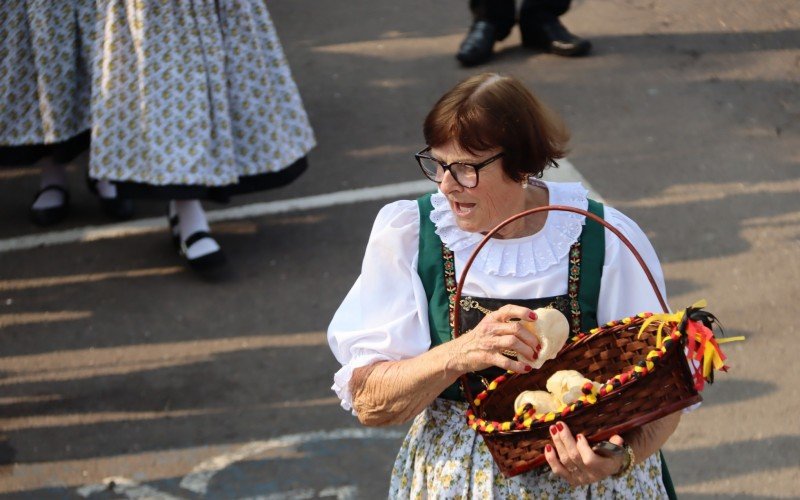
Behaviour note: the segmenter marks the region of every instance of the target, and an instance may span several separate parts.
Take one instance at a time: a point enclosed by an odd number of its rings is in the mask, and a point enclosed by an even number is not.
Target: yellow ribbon
[[[710,377],[712,369],[721,370],[725,367],[724,361],[721,356],[721,353],[714,344],[708,343],[705,347],[703,363],[703,376],[707,379]],[[737,341],[741,341],[745,340],[745,336],[739,336],[722,339],[715,339],[717,344],[720,344]]]
[[[725,367],[723,355],[718,348],[713,342],[708,342],[704,336],[699,333],[695,335],[694,340],[703,346],[702,374],[707,379],[710,377],[712,369],[721,370]],[[656,314],[651,316],[645,320],[640,328],[638,336],[640,338],[650,324],[656,321],[660,322],[657,331],[656,347],[662,347],[663,328],[668,323],[680,324],[684,320],[685,310],[678,313],[670,313]],[[745,336],[738,336],[729,338],[719,339],[712,337],[716,344],[720,344],[744,340]],[[692,305],[690,309],[699,309],[706,308],[707,304],[705,300],[700,300]]]
[[[666,324],[671,322],[679,325],[683,319],[686,310],[682,311],[677,313],[669,313],[655,314],[646,319],[640,328],[638,338],[641,338],[641,336],[649,325],[656,321],[660,321],[662,323],[658,326],[657,333],[657,337],[656,348],[661,347],[662,343],[662,339],[663,329]],[[701,309],[707,306],[707,303],[705,299],[701,299],[692,305],[691,308],[696,309]]]

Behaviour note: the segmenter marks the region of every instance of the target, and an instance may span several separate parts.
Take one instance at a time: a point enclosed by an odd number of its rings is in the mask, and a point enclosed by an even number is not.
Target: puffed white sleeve
[[[631,252],[613,232],[605,229],[605,258],[601,281],[600,295],[597,314],[599,324],[645,312],[663,313],[659,302],[644,272]],[[604,218],[626,236],[639,252],[652,274],[666,301],[666,291],[662,269],[654,248],[645,234],[633,220],[611,207],[605,207]]]
[[[340,399],[343,409],[352,410],[352,397],[349,386],[354,369],[372,364],[378,361],[407,359],[426,352],[431,347],[427,312],[428,304],[425,291],[417,272],[419,229],[419,209],[416,201],[402,200],[384,206],[377,215],[365,252],[360,275],[336,312],[328,328],[327,337],[332,352],[342,366],[335,374],[332,388]]]

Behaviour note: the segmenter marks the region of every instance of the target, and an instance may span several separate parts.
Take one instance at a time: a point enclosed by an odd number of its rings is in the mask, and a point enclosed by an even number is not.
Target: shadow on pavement
[[[720,479],[731,478],[742,475],[749,475],[763,471],[800,468],[800,456],[797,452],[800,447],[800,436],[787,434],[767,438],[725,442],[715,446],[680,450],[682,451],[667,453],[667,461],[673,476],[682,478],[682,484],[691,484],[709,482]],[[707,464],[698,471],[695,464]],[[676,485],[679,489],[681,484]]]

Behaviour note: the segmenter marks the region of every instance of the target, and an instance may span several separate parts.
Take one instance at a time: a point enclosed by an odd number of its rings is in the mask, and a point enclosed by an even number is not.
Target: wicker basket
[[[529,430],[479,431],[503,474],[510,477],[545,464],[544,447],[552,441],[548,430],[555,421],[564,421],[574,434],[581,433],[591,442],[600,441],[655,420],[701,401],[684,352],[685,335],[675,337],[678,342],[671,342],[657,361],[655,368],[597,398],[597,402],[579,408],[548,422],[533,423]],[[648,354],[656,348],[656,330],[661,323],[652,323],[639,335],[645,317],[637,316],[600,328],[565,346],[556,358],[548,361],[539,369],[528,373],[511,375],[476,405],[475,397],[470,392],[464,376],[462,382],[472,414],[487,421],[506,422],[514,418],[513,401],[523,390],[545,390],[547,379],[556,371],[568,369],[578,371],[588,379],[603,383],[644,363]],[[586,211],[566,206],[545,206],[526,211],[508,219],[492,230],[476,248],[464,269],[456,290],[455,303],[459,303],[467,273],[480,249],[502,227],[517,219],[537,212],[555,210],[579,213],[603,225],[616,234],[633,253],[647,276],[664,311],[669,310],[649,270],[632,244],[615,228],[602,219]],[[667,338],[678,328],[675,323],[665,323],[662,332]],[[458,336],[459,309],[455,307],[454,336]]]

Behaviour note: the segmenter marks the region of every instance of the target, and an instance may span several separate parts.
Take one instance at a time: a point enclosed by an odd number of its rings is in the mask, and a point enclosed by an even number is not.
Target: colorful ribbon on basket
[[[639,337],[654,320],[660,322],[657,331],[657,346],[661,346],[662,340],[662,331],[665,324],[673,323],[678,325],[678,331],[686,337],[686,356],[695,369],[694,377],[695,387],[698,391],[703,389],[705,382],[712,383],[714,378],[713,370],[727,371],[729,367],[723,363],[727,359],[718,344],[744,340],[743,336],[732,337],[723,339],[717,339],[712,330],[715,323],[718,327],[720,332],[724,334],[718,320],[713,314],[702,310],[707,305],[705,300],[701,300],[679,313],[656,314],[647,318],[640,328]]]

